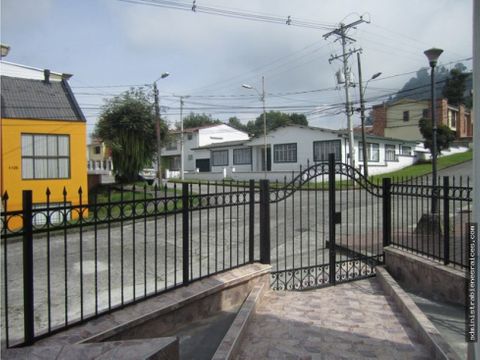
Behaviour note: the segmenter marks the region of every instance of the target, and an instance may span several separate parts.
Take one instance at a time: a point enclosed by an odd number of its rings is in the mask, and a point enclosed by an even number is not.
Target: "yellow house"
[[[49,205],[51,209],[64,203],[64,188],[66,192],[66,202],[70,205],[86,204],[88,200],[86,152],[86,120],[75,99],[67,80],[71,75],[54,73],[20,65],[2,62],[1,87],[1,101],[0,138],[1,142],[0,193],[3,197],[8,192],[7,211],[20,210],[22,206],[22,190],[33,190],[33,207],[44,207],[47,201],[47,187],[50,192]],[[60,212],[52,211],[50,215],[53,222],[62,220]],[[21,225],[20,218],[9,222],[10,229]],[[73,218],[79,216],[74,213],[66,216]],[[80,186],[82,190],[81,200],[79,194]]]

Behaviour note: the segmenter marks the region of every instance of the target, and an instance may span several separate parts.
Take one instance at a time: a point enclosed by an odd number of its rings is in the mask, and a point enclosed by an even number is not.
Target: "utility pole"
[[[350,72],[348,66],[348,60],[349,56],[362,49],[354,49],[347,51],[346,47],[347,41],[353,44],[356,40],[348,36],[347,37],[348,30],[362,23],[369,23],[360,16],[360,19],[351,23],[346,25],[342,23],[334,30],[322,36],[326,39],[332,35],[336,35],[341,41],[342,47],[342,55],[332,55],[329,60],[329,64],[334,60],[341,59],[343,66],[343,72],[345,80],[344,84],[346,101],[345,105],[349,138],[350,165],[354,168],[355,166],[355,158],[354,139],[352,119],[351,117],[352,111],[349,97],[350,77]]]
[[[267,166],[268,162],[267,157],[268,152],[267,151],[267,130],[266,115],[265,94],[265,80],[263,75],[262,78],[262,97],[261,95],[263,106],[263,115],[264,135],[264,176],[266,180],[267,178]]]
[[[154,96],[155,108],[156,130],[157,151],[156,155],[157,173],[156,180],[159,187],[163,186],[162,185],[161,161],[161,149],[160,118],[159,97],[157,85],[155,81],[153,84]]]
[[[184,180],[184,134],[183,117],[183,113],[184,97],[182,96],[180,96],[180,112],[181,132],[181,180]]]
[[[363,162],[364,170],[364,174],[365,178],[368,178],[368,167],[367,146],[365,132],[365,110],[364,93],[362,81],[361,63],[360,56],[360,52],[357,52],[358,72],[358,77],[360,97],[360,104],[361,120],[362,142],[363,146],[362,147]]]

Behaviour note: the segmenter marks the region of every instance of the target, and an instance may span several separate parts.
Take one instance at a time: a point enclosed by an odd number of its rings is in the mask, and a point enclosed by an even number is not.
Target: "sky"
[[[329,61],[330,56],[341,54],[341,44],[334,35],[325,40],[324,35],[342,23],[348,24],[362,18],[368,21],[349,30],[349,36],[357,41],[347,45],[347,49],[362,49],[361,59],[364,84],[374,73],[381,72],[381,76],[369,82],[365,94],[369,105],[377,103],[396,91],[419,69],[429,65],[422,51],[432,47],[444,48],[439,63],[451,68],[460,59],[470,70],[472,51],[472,0],[396,0],[321,0],[195,0],[199,9],[209,8],[272,16],[315,24],[315,28],[234,18],[169,8],[162,5],[167,3],[194,4],[186,0],[133,0],[129,2],[117,0],[1,0],[1,42],[12,47],[6,61],[73,74],[70,84],[88,121],[88,133],[92,132],[105,100],[119,94],[132,86],[150,85],[166,71],[171,75],[158,81],[163,117],[172,125],[179,120],[179,95],[186,96],[184,114],[194,111],[208,114],[225,121],[231,116],[236,116],[243,122],[255,119],[262,111],[259,94],[262,90],[262,76],[265,77],[266,105],[268,110],[305,113],[311,126],[343,129],[347,124],[343,105],[346,91],[336,84],[335,74],[341,67],[339,60]],[[348,58],[353,80],[357,80],[357,58],[355,54]],[[358,102],[359,86],[350,88],[350,98]],[[254,89],[242,89],[242,84],[250,84]]]

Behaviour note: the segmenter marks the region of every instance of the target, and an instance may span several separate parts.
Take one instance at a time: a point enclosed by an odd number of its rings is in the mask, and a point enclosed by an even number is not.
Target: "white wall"
[[[198,130],[199,137],[197,146],[199,147],[209,145],[214,143],[218,143],[230,141],[244,140],[248,140],[248,135],[244,132],[240,131],[229,126],[224,124],[220,124],[215,126],[203,128]]]
[[[335,133],[306,127],[293,126],[280,128],[268,134],[267,135],[267,145],[271,148],[272,164],[272,171],[286,171],[290,172],[299,170],[300,165],[305,168],[308,162],[313,165],[313,141],[336,140],[341,140],[342,158],[345,162],[346,156],[344,149],[344,140]],[[274,160],[274,146],[277,144],[286,144],[289,143],[297,143],[297,161],[294,163],[276,163]],[[260,163],[260,150],[263,146],[264,142],[263,136],[251,140],[246,145],[254,146],[257,154],[255,157]],[[255,166],[254,170],[260,170],[259,166]]]
[[[241,140],[248,140],[248,134],[223,124],[213,126],[199,129],[193,132],[184,133],[184,170],[187,172],[196,172],[196,159],[207,158],[211,157],[208,152],[208,155],[198,153],[198,151],[194,151],[191,149],[216,143]],[[162,156],[173,156],[181,154],[181,143],[180,134],[177,134],[177,148],[174,150],[168,150],[164,147],[162,150]]]

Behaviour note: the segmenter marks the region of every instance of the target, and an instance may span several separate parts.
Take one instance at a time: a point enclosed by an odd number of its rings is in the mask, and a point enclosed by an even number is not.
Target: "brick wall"
[[[371,131],[371,135],[372,134],[380,136],[384,136],[386,124],[386,119],[387,109],[385,104],[380,104],[382,105],[377,105],[372,107],[373,126]]]

